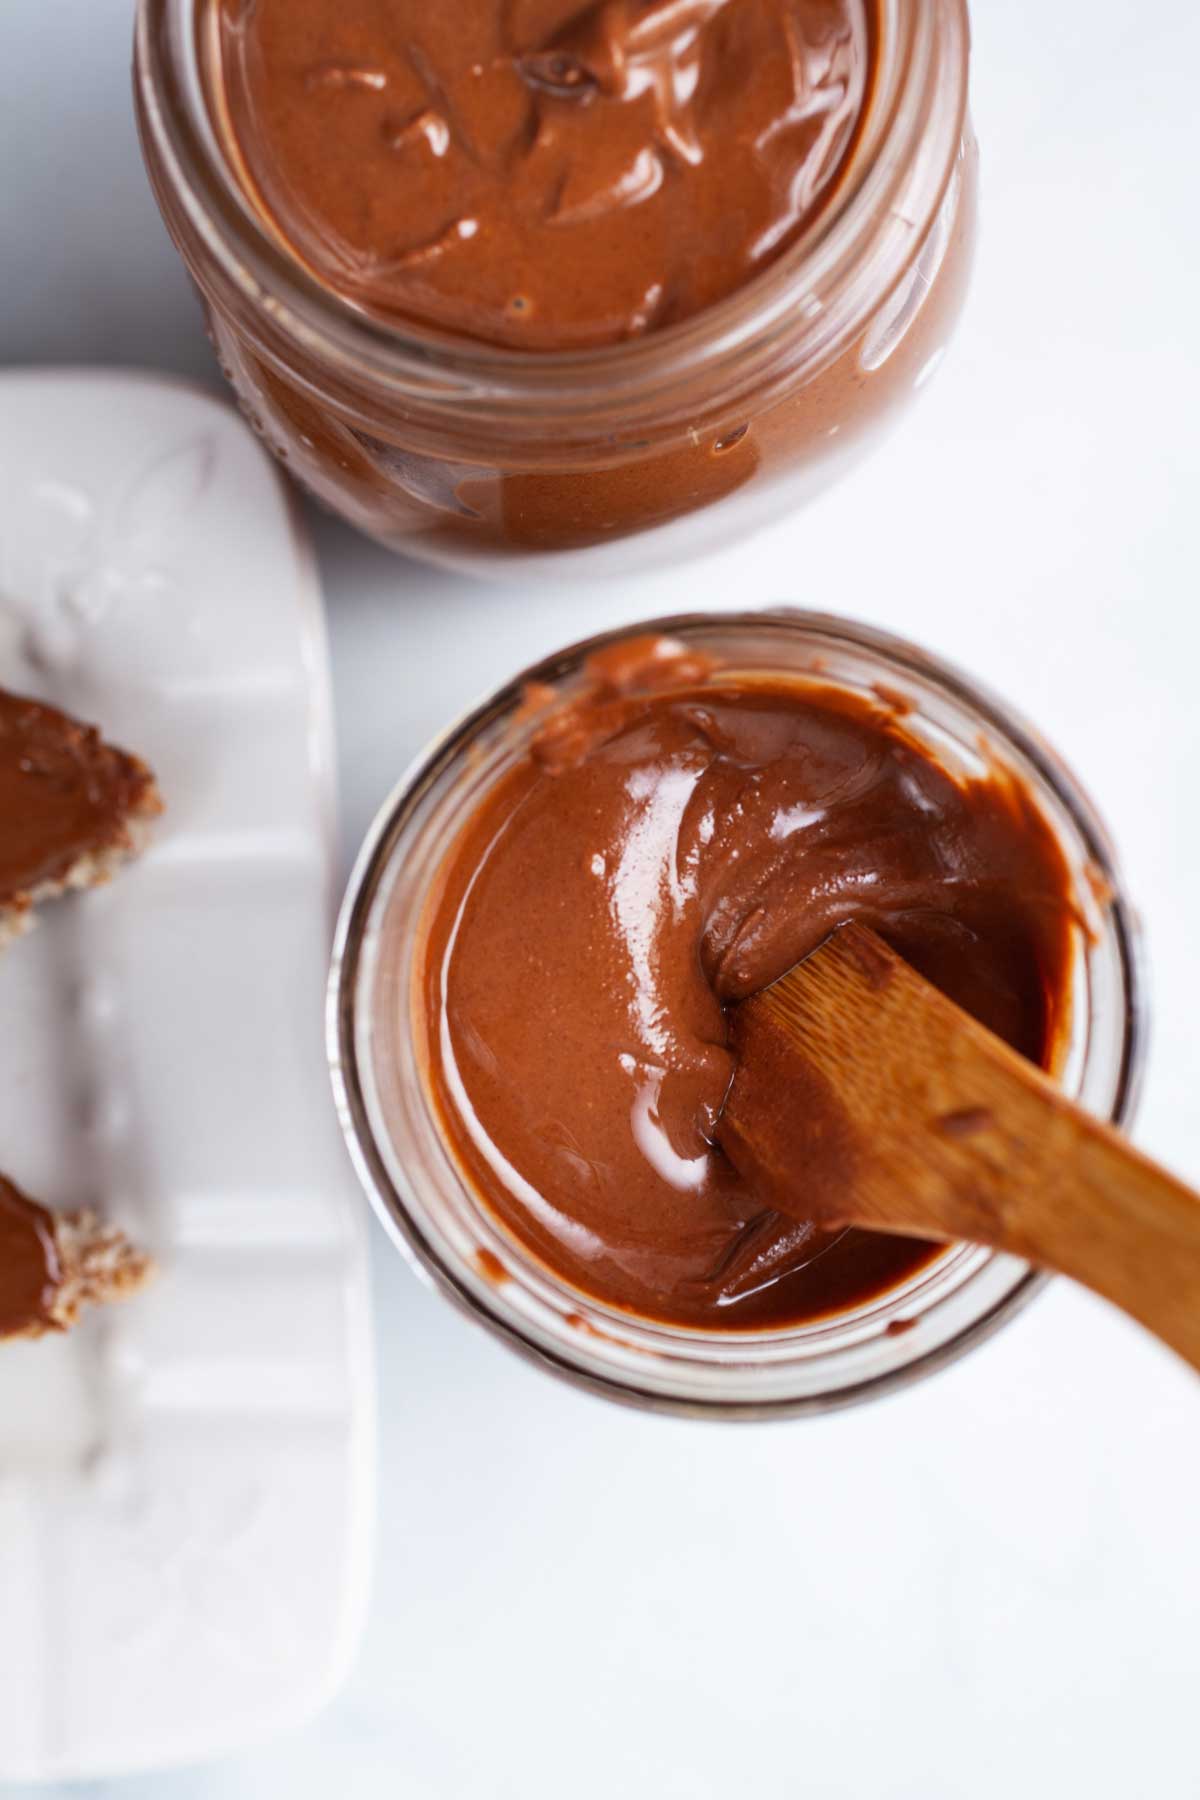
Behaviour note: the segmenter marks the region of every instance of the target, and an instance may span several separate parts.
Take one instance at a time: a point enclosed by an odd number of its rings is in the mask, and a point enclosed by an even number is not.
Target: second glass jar
[[[253,425],[301,483],[338,514],[395,549],[468,567],[584,551],[594,573],[614,573],[703,551],[796,506],[839,475],[922,384],[939,361],[962,306],[974,237],[977,157],[967,118],[968,25],[964,0],[879,0],[877,79],[859,139],[835,203],[799,241],[743,289],[687,321],[626,343],[574,353],[519,350],[374,322],[324,288],[271,237],[240,188],[222,129],[213,0],[139,0],[134,87],[144,154],[163,216],[199,290],[219,359]]]
[[[996,1328],[1045,1279],[1014,1259],[970,1246],[952,1247],[909,1280],[851,1308],[797,1325],[735,1331],[666,1324],[614,1307],[577,1287],[522,1246],[481,1200],[453,1150],[430,1092],[414,998],[427,904],[453,842],[494,785],[526,755],[540,715],[526,703],[529,690],[570,695],[584,678],[589,659],[631,634],[617,632],[574,646],[519,674],[429,748],[387,801],[358,860],[340,918],[329,997],[328,1039],[339,1114],[359,1174],[392,1238],[443,1294],[527,1356],[591,1391],[646,1407],[729,1419],[813,1413],[876,1396],[945,1365]],[[860,625],[801,611],[699,615],[648,621],[631,632],[669,638],[733,671],[763,671],[888,698],[904,708],[905,724],[947,767],[971,774],[985,764],[1010,771],[1047,821],[1071,874],[1075,917],[1068,1032],[1054,1065],[1062,1089],[1102,1118],[1127,1125],[1136,1099],[1143,1034],[1135,924],[1111,846],[1089,801],[1051,749],[1005,705],[920,649]]]

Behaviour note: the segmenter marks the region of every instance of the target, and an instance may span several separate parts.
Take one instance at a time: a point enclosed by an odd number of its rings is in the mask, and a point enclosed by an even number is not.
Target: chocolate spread
[[[0,1175],[0,1339],[54,1327],[54,1303],[62,1277],[53,1215],[23,1194],[15,1185]]]
[[[99,732],[50,706],[0,690],[0,910],[26,907],[39,888],[61,884],[77,873],[82,860],[128,847],[128,821],[133,815],[160,810],[152,776],[144,762],[104,742]]]
[[[873,64],[873,0],[484,0],[223,0],[221,11],[225,97],[247,184],[282,237],[328,287],[377,314],[401,316],[484,340],[552,351],[614,342],[684,319],[738,289],[798,238],[834,194],[868,98]]]
[[[1066,1020],[1074,916],[1071,874],[1049,824],[1015,775],[997,764],[970,778],[935,759],[894,696],[872,696],[793,675],[725,671],[660,639],[624,644],[595,663],[584,695],[548,707],[528,753],[490,789],[449,853],[428,908],[416,1014],[427,1081],[448,1142],[471,1183],[507,1232],[572,1284],[615,1307],[686,1325],[733,1329],[787,1324],[839,1310],[890,1289],[936,1254],[932,1247],[854,1230],[826,1230],[774,1213],[734,1171],[712,1140],[732,1070],[725,1007],[772,982],[846,919],[867,923],[947,994],[1029,1058],[1050,1067]]]

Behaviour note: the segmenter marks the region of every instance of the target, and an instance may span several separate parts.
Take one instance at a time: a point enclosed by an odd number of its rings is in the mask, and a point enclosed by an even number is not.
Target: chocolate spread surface
[[[583,697],[549,708],[528,754],[490,789],[451,850],[429,903],[416,1012],[430,1093],[460,1167],[507,1232],[571,1283],[615,1307],[682,1324],[731,1329],[783,1325],[845,1308],[892,1288],[935,1254],[931,1247],[855,1230],[833,1231],[780,1216],[755,1195],[712,1142],[732,1068],[725,1008],[776,979],[847,918],[867,923],[954,1000],[1034,1061],[1049,1066],[1066,1014],[1073,929],[1072,876],[1049,824],[1017,777],[999,765],[969,777],[939,762],[893,701],[783,674],[726,672],[660,641],[624,644],[598,661]]]
[[[684,319],[741,287],[812,224],[835,194],[869,98],[875,59],[875,0],[457,0],[218,0],[224,106],[248,187],[281,236],[326,285],[367,309],[490,341],[553,350],[610,343]]]
[[[54,1326],[54,1304],[62,1277],[52,1214],[22,1193],[14,1184],[0,1175],[0,1339]]]

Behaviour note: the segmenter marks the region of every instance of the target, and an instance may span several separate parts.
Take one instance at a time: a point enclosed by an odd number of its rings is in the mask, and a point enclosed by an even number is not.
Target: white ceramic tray
[[[163,1266],[157,1286],[128,1305],[93,1316],[70,1338],[0,1347],[0,1780],[95,1776],[215,1755],[298,1720],[331,1692],[346,1668],[360,1625],[367,1579],[373,1440],[365,1222],[333,1118],[322,1048],[322,997],[332,898],[332,741],[324,628],[313,563],[276,472],[232,410],[193,390],[151,378],[90,373],[19,373],[0,376],[0,683],[61,703],[152,762],[168,806],[150,852],[108,889],[58,903],[0,962],[0,1167],[31,1192],[63,1207],[92,1203],[151,1247]]]

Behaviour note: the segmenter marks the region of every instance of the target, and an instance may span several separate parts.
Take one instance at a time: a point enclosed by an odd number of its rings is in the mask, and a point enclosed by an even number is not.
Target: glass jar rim
[[[578,351],[542,352],[454,337],[418,326],[380,321],[326,289],[263,225],[228,167],[206,100],[196,19],[202,0],[138,0],[134,76],[140,126],[213,264],[251,306],[319,361],[431,412],[498,411],[514,423],[551,416],[575,427],[617,417],[628,431],[648,422],[676,422],[765,397],[820,372],[902,281],[951,185],[966,124],[969,41],[966,0],[880,0],[881,66],[864,131],[836,200],[801,238],[745,286],[695,316],[642,338]]]
[[[394,1185],[379,1147],[365,1097],[357,1038],[363,947],[370,917],[401,831],[438,778],[486,727],[513,715],[528,684],[554,685],[579,670],[586,658],[628,638],[645,634],[686,637],[690,632],[777,629],[883,659],[893,668],[929,683],[995,733],[999,742],[1025,760],[1061,808],[1104,887],[1124,1006],[1119,1055],[1107,1116],[1117,1126],[1127,1126],[1137,1105],[1145,1053],[1146,1017],[1141,940],[1109,835],[1077,779],[1035,728],[982,684],[919,647],[874,627],[797,607],[762,611],[717,611],[669,616],[614,628],[555,652],[502,685],[450,726],[417,757],[382,806],[354,865],[337,925],[327,998],[327,1045],[338,1115],[359,1178],[390,1236],[424,1275],[461,1310],[531,1359],[589,1391],[648,1410],[710,1418],[762,1419],[824,1412],[897,1389],[956,1360],[1011,1318],[1049,1279],[1045,1273],[1025,1267],[997,1299],[946,1338],[891,1369],[873,1372],[824,1392],[761,1398],[681,1395],[594,1372],[522,1331],[486,1288],[483,1299],[442,1256]]]

